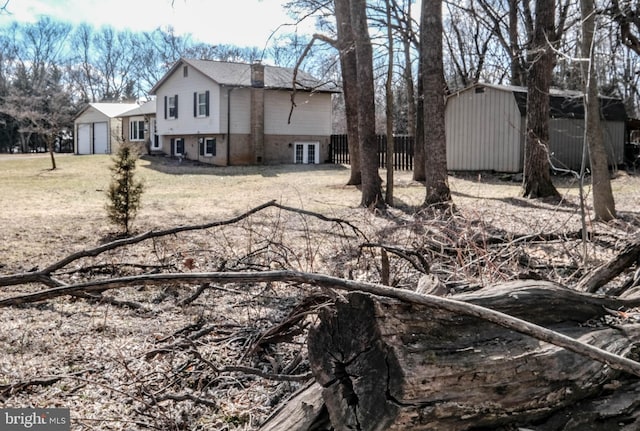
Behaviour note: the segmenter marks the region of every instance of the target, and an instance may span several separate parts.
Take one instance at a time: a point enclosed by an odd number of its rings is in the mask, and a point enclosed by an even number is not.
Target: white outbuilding
[[[121,114],[138,107],[140,105],[133,103],[89,103],[78,115],[74,121],[74,153],[83,155],[86,154],[111,154],[116,152],[118,144],[123,140]]]

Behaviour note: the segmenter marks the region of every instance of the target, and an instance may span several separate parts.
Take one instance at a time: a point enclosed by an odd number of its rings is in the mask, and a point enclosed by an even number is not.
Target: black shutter
[[[170,148],[171,154],[171,156],[174,156],[175,154],[175,138],[171,138],[170,140],[170,144],[171,150]]]
[[[203,138],[199,138],[199,150],[200,156],[204,156],[205,154],[205,139]]]
[[[198,116],[198,109],[197,92],[194,92],[193,97],[193,116],[196,117]]]
[[[168,100],[167,96],[164,96],[164,119],[167,119],[168,101]]]
[[[175,98],[175,117],[177,120],[178,116],[178,96],[176,93]]]
[[[206,104],[206,116],[208,117],[210,114],[210,110],[209,106],[210,106],[209,102],[210,98],[210,93],[208,89],[205,94]]]

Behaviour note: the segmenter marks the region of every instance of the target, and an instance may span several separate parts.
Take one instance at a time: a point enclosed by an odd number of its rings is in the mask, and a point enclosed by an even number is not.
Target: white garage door
[[[94,154],[106,154],[108,149],[108,139],[107,130],[108,130],[106,122],[94,123]]]
[[[78,124],[78,128],[77,133],[78,133],[77,140],[77,154],[91,154],[91,124]]]

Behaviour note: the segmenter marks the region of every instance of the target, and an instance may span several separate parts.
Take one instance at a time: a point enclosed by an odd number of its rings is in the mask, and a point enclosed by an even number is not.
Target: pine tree
[[[108,216],[111,222],[120,227],[125,235],[129,235],[131,224],[136,215],[139,208],[144,187],[142,182],[135,178],[136,157],[129,145],[121,145],[114,159],[114,165],[110,168],[113,173],[111,182],[107,193],[108,201],[106,205]]]

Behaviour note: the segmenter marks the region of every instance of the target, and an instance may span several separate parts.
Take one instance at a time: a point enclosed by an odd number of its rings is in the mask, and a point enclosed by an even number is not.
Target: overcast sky
[[[118,29],[129,29],[135,31],[150,31],[158,27],[172,25],[178,34],[191,33],[196,40],[211,44],[225,44],[264,47],[271,33],[282,24],[294,22],[282,7],[285,0],[174,0],[172,5],[172,0],[9,0],[7,8],[9,14],[0,14],[0,25],[4,25],[12,21],[33,22],[40,16],[47,16],[74,24],[85,22],[97,27],[104,25],[110,25]],[[278,33],[294,32],[294,27],[287,27]]]

